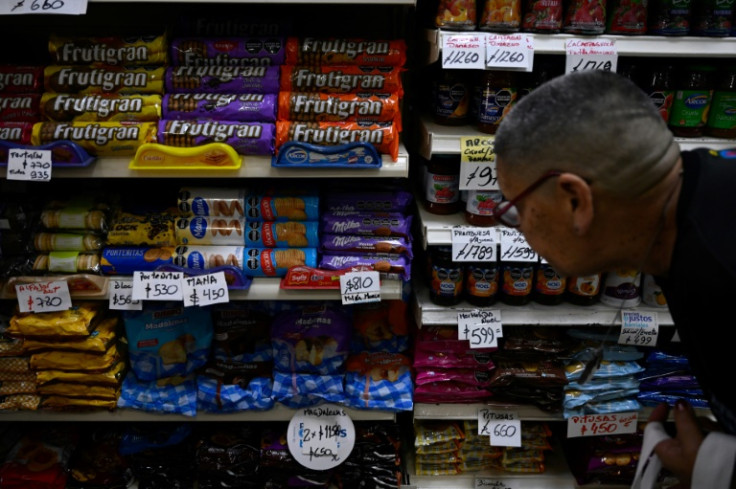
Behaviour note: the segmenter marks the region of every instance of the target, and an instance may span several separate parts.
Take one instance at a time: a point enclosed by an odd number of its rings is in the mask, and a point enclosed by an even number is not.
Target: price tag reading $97
[[[132,299],[137,300],[177,301],[178,300],[183,300],[182,283],[181,285],[183,274],[180,272],[159,272],[155,271],[147,272],[135,271],[133,275],[133,286]]]
[[[530,247],[525,238],[518,230],[510,228],[499,228],[500,238],[500,253],[499,260],[503,262],[537,262],[539,258],[537,253]]]
[[[452,228],[452,262],[493,262],[497,261],[497,230],[494,228],[488,228],[464,226],[457,226]]]
[[[27,312],[36,313],[68,310],[73,307],[67,281],[50,281],[48,282],[41,282],[15,285],[16,295],[18,300],[19,312]]]
[[[497,178],[495,155],[493,142],[493,138],[488,136],[480,137],[461,137],[460,141],[461,149],[461,159],[459,179],[459,186],[460,190],[499,190]]]
[[[480,408],[477,413],[478,425],[478,434],[482,436],[489,436],[491,446],[521,447],[521,423],[518,413],[511,411],[495,410],[488,408]]]
[[[111,280],[109,287],[109,309],[114,310],[142,310],[143,306],[142,301],[138,300],[133,300],[132,296],[133,286],[133,280]]]
[[[229,302],[229,293],[224,272],[219,272],[182,278],[183,294],[184,307],[199,306],[205,306],[213,304]]]

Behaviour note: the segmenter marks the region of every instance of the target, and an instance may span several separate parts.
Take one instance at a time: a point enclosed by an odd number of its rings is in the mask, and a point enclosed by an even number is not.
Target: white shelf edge
[[[263,411],[244,411],[233,413],[213,413],[201,412],[194,416],[148,412],[130,409],[96,410],[73,412],[46,410],[28,411],[0,411],[0,422],[14,421],[59,422],[180,422],[184,421],[199,422],[254,422],[289,421],[298,410],[286,407],[277,403],[272,409]],[[386,411],[345,409],[350,418],[355,421],[395,421],[395,413]]]
[[[411,0],[360,0],[356,2],[351,0],[210,0],[210,3],[239,4],[257,4],[261,5],[266,4],[308,4],[335,5],[344,4],[368,6],[373,5],[406,5],[411,6],[415,5],[415,1]],[[90,2],[97,3],[154,3],[173,4],[192,3],[201,4],[202,0],[157,0],[152,2],[151,0],[89,0]]]
[[[215,179],[254,178],[407,178],[409,173],[409,154],[402,143],[396,162],[388,155],[382,155],[382,167],[378,169],[361,169],[339,168],[334,169],[316,168],[291,169],[271,167],[271,156],[244,156],[240,170],[134,170],[127,168],[133,156],[100,157],[86,168],[54,168],[52,178],[211,178]],[[3,171],[2,177],[6,178]]]

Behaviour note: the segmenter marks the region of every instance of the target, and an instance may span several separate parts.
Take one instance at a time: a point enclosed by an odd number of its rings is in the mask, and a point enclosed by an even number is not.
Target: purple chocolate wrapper
[[[380,273],[384,278],[395,280],[409,280],[411,276],[411,265],[410,260],[403,256],[397,255],[373,254],[341,254],[337,255],[329,254],[323,254],[320,260],[318,268],[326,270],[340,270],[362,266],[369,266]]]
[[[344,234],[366,236],[395,236],[407,238],[411,236],[411,226],[412,216],[394,212],[369,212],[363,213],[343,212],[333,212],[322,216],[321,232],[325,234]]]
[[[349,192],[334,192],[326,196],[325,203],[325,207],[327,211],[347,211],[370,212],[374,211],[393,212],[405,212],[408,208],[409,204],[413,201],[413,197],[411,193],[407,191],[396,189],[397,190],[364,192],[363,191]]]
[[[164,95],[162,105],[163,118],[173,120],[206,119],[224,121],[257,122],[276,122],[277,94],[228,94],[206,93],[176,93]]]
[[[267,66],[283,64],[285,59],[285,43],[283,38],[277,37],[212,37],[192,37],[190,38],[179,38],[171,40],[171,57],[173,65],[184,66]]]
[[[410,258],[413,258],[411,243],[407,238],[399,237],[382,237],[351,235],[327,234],[323,234],[321,240],[321,251],[334,254],[346,253],[350,254],[358,252],[361,253],[386,253],[400,255],[404,255]]]
[[[258,67],[207,66],[203,67],[181,66],[175,66],[166,68],[165,79],[165,93],[278,93],[280,70],[279,66]]]
[[[241,155],[272,155],[274,148],[274,139],[275,125],[271,123],[225,121],[167,120],[161,120],[158,124],[157,140],[161,144],[178,147],[192,147],[217,142],[229,144]]]

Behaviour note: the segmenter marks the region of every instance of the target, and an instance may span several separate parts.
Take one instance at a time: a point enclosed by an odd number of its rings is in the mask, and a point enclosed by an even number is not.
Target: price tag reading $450
[[[224,272],[220,272],[188,277],[182,279],[183,295],[184,307],[198,306],[205,306],[213,304],[229,302],[229,295],[226,278]]]

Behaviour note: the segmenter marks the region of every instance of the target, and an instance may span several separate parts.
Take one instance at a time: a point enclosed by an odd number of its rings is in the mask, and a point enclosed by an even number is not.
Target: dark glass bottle
[[[602,274],[595,274],[591,275],[568,277],[564,297],[567,302],[578,305],[591,305],[598,302],[601,289]]]
[[[663,63],[653,65],[646,75],[646,79],[642,84],[642,89],[647,93],[662,116],[665,123],[669,121],[674,95],[674,67],[670,64]]]
[[[461,205],[459,183],[460,157],[452,155],[435,155],[425,162],[425,184],[423,204],[426,210],[434,214],[451,214],[460,211]]]
[[[562,303],[564,298],[564,294],[566,289],[566,278],[559,275],[549,264],[542,263],[537,266],[535,273],[534,286],[532,294],[532,299],[536,302],[547,305],[554,305]]]
[[[499,267],[497,262],[480,262],[476,263],[468,263],[465,267],[465,300],[471,304],[481,307],[486,307],[494,304],[497,300],[499,289]]]
[[[452,261],[452,248],[448,246],[437,246],[430,249],[430,300],[437,305],[446,306],[450,306],[455,305],[462,301],[463,295],[464,273],[464,266],[460,263],[456,263]]]
[[[466,70],[438,69],[433,81],[431,106],[433,118],[436,123],[443,125],[458,125],[467,124],[470,120],[470,105],[472,97],[472,84],[471,77]]]
[[[714,67],[709,65],[687,65],[682,71],[677,81],[674,99],[668,123],[670,129],[675,136],[684,137],[701,137],[704,133],[708,109],[712,95]]]
[[[517,88],[516,75],[510,71],[488,70],[483,73],[480,81],[474,88],[473,102],[478,128],[483,133],[494,134],[504,116],[511,110],[517,99]]]
[[[727,138],[732,139],[736,138],[736,66],[733,65],[722,70],[719,76],[712,99],[705,131],[706,135],[718,138]]]
[[[502,302],[511,305],[523,305],[529,303],[531,299],[534,277],[534,268],[535,264],[531,262],[502,262],[500,266],[501,276],[501,288],[499,297]]]

